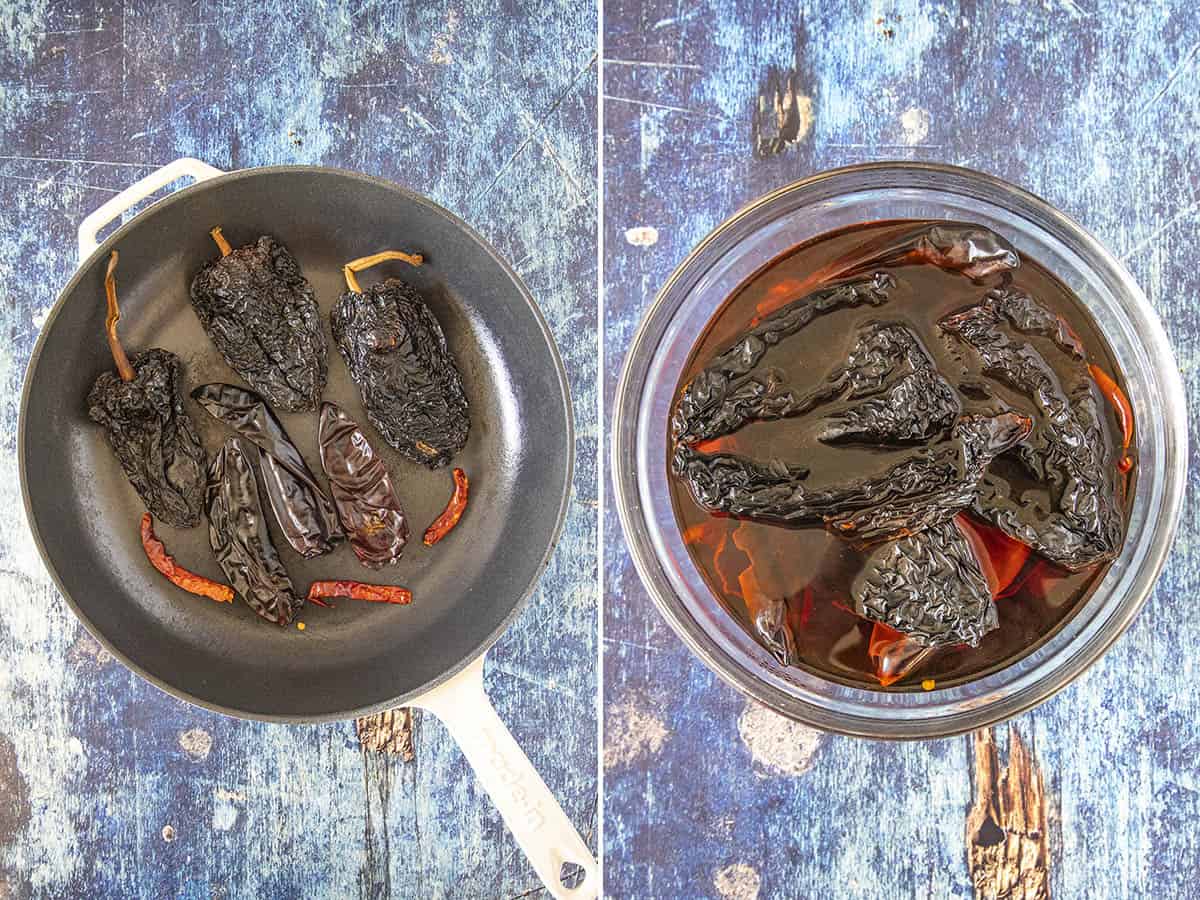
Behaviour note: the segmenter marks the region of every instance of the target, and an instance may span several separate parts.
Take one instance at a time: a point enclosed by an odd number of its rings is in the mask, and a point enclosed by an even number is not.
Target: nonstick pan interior
[[[51,572],[78,615],[111,652],[157,685],[187,699],[232,714],[287,720],[340,719],[402,701],[454,673],[502,633],[541,573],[561,525],[570,479],[573,444],[565,376],[548,330],[519,280],[478,237],[444,210],[383,181],[331,170],[290,167],[241,172],[186,189],[151,208],[114,233],[71,281],[45,326],[27,375],[20,425],[21,471],[30,523]],[[360,566],[347,545],[313,561],[298,557],[273,527],[277,547],[299,592],[314,578],[373,580],[409,585],[416,598],[408,608],[338,600],[335,610],[306,606],[299,616],[306,630],[263,623],[240,599],[231,606],[184,594],[149,567],[137,536],[143,506],[84,407],[94,377],[113,366],[103,333],[103,270],[111,248],[121,251],[117,277],[123,343],[130,354],[155,345],[176,352],[185,364],[185,401],[211,458],[230,432],[186,396],[195,385],[217,380],[241,384],[204,333],[188,301],[189,280],[202,263],[218,254],[207,232],[218,223],[234,247],[270,233],[289,246],[314,288],[328,329],[328,310],[345,287],[340,267],[349,259],[390,247],[424,254],[427,263],[418,269],[391,262],[359,275],[364,286],[391,274],[417,285],[441,323],[464,379],[473,417],[469,443],[453,461],[471,477],[471,502],[458,528],[434,548],[423,547],[420,536],[451,494],[450,468],[429,471],[392,451],[367,421],[359,396],[330,337],[329,380],[325,395],[357,419],[386,460],[411,523],[412,535],[400,564],[377,573]],[[159,535],[181,564],[222,580],[208,543],[206,526],[178,530],[156,522]],[[276,413],[323,484],[316,440],[317,413]]]

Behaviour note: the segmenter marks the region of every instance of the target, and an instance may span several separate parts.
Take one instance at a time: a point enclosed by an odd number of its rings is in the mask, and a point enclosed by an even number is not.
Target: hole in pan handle
[[[483,688],[483,655],[454,677],[413,701],[411,705],[430,711],[442,721],[463,752],[549,893],[560,900],[592,900],[599,895],[599,869],[590,851],[554,797],[497,714]]]
[[[191,177],[196,183],[224,174],[223,171],[194,158],[180,158],[152,172],[111,198],[84,219],[78,229],[79,263],[87,259],[98,246],[98,237],[100,230],[139,202],[162,188],[183,177]]]

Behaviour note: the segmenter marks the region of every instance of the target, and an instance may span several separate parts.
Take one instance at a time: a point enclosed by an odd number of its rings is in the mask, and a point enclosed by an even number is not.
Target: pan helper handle
[[[460,747],[550,894],[561,900],[592,900],[600,895],[599,869],[586,844],[497,714],[483,688],[483,655],[449,680],[413,701],[412,705],[430,711],[440,719]]]
[[[223,171],[194,158],[180,158],[152,172],[110,199],[83,220],[78,230],[79,262],[86,260],[97,247],[99,231],[144,199],[180,178],[191,177],[196,183],[224,174]]]

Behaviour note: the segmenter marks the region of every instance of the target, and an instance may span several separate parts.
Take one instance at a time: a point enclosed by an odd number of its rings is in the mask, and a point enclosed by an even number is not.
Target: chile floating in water
[[[1049,272],[981,225],[895,220],[867,224],[824,235],[774,261],[741,286],[708,325],[683,373],[670,424],[672,496],[686,546],[718,598],[780,662],[859,686],[888,686],[918,675],[924,688],[952,685],[1008,664],[1049,636],[1086,600],[1123,544],[1133,478],[1135,428],[1118,369],[1099,329],[1078,299]]]
[[[206,456],[191,420],[183,408],[179,387],[183,367],[177,356],[163,349],[149,349],[128,359],[116,334],[120,315],[114,278],[119,253],[112,251],[104,280],[107,302],[106,333],[117,370],[103,373],[97,378],[86,399],[90,418],[104,427],[108,443],[148,510],[156,517],[178,527],[193,527],[199,523],[203,508]]]
[[[402,260],[414,266],[422,265],[422,257],[393,251],[386,251],[348,263],[343,270],[348,288],[330,312],[333,337],[360,391],[369,419],[389,444],[411,459],[435,469],[446,464],[466,443],[470,426],[468,404],[462,382],[440,324],[414,287],[393,277],[362,291],[354,274],[388,260]]]
[[[327,344],[315,295],[291,253],[271,236],[260,236],[255,242],[233,250],[218,226],[210,232],[222,256],[204,265],[192,280],[190,294],[192,305],[202,325],[229,365],[274,406],[289,413],[317,409],[327,378]]]

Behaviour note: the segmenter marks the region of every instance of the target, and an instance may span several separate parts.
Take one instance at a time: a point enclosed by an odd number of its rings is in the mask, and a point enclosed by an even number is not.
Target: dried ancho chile
[[[752,520],[792,526],[823,524],[834,534],[863,544],[911,533],[948,520],[974,501],[979,483],[993,458],[1029,435],[1030,419],[1010,413],[994,417],[968,416],[958,422],[947,439],[929,447],[917,449],[883,473],[853,481],[814,488],[807,486],[808,469],[775,461],[762,464],[734,454],[704,454],[683,446],[676,449],[673,471],[685,481],[695,502],[706,510]]]
[[[291,253],[271,236],[261,236],[254,242],[233,250],[217,226],[210,232],[221,253],[221,257],[204,265],[193,279],[190,292],[192,305],[204,328],[230,367],[279,409],[291,412],[316,410],[325,386],[327,371],[327,344],[315,295]]]
[[[927,441],[943,433],[953,425],[961,409],[957,394],[938,370],[917,335],[907,326],[897,323],[872,323],[862,329],[845,365],[827,379],[827,383],[839,390],[848,387],[847,400],[862,400],[828,417],[819,435],[823,442],[858,442],[878,444],[900,444]]]
[[[179,387],[183,367],[177,356],[163,349],[150,349],[128,359],[117,336],[117,325],[120,315],[114,282],[119,253],[112,251],[104,280],[107,300],[106,332],[117,370],[100,374],[86,398],[89,417],[104,428],[106,437],[125,474],[153,516],[177,527],[193,527],[199,523],[203,508],[206,456],[191,420],[183,408]]]
[[[841,229],[792,249],[746,279],[701,335],[682,374],[669,425],[670,491],[685,548],[720,601],[781,665],[807,668],[838,681],[886,687],[916,676],[923,691],[951,686],[1008,664],[1055,630],[1093,592],[1124,541],[1136,455],[1134,414],[1105,337],[1078,297],[1035,260],[1022,259],[1005,239],[978,224],[883,220]]]
[[[249,454],[253,452],[252,447],[237,437],[230,437],[211,464],[206,498],[210,541],[214,554],[234,589],[259,616],[272,623],[286,626],[305,600],[298,596],[270,538]]]
[[[234,597],[233,588],[192,572],[180,565],[176,561],[167,551],[164,544],[154,533],[152,515],[148,512],[143,514],[140,525],[140,534],[143,548],[151,564],[172,583],[186,591],[201,596],[207,597],[217,602],[232,602]]]
[[[253,445],[259,458],[264,487],[277,522],[294,550],[307,559],[329,552],[344,536],[338,525],[336,511],[283,428],[263,399],[252,391],[227,384],[208,384],[195,389],[191,395],[206,411],[233,429]]]
[[[1032,502],[999,473],[987,474],[975,510],[1008,535],[1034,549],[1045,558],[1068,569],[1079,570],[1114,558],[1124,540],[1124,522],[1112,449],[1102,432],[1102,411],[1093,392],[1090,374],[1082,361],[1072,364],[1075,384],[1068,386],[1037,348],[1007,332],[1002,307],[1006,294],[941,319],[941,328],[975,351],[982,362],[984,373],[1028,397],[1036,412],[1032,435],[1013,453],[1028,473],[1047,489],[1047,502]],[[1024,297],[1026,306],[1037,307],[1036,301]],[[1044,322],[1053,317],[1044,309]]]
[[[820,290],[792,302],[762,320],[697,374],[685,388],[676,406],[671,428],[674,441],[689,443],[730,433],[752,419],[777,419],[799,414],[812,407],[790,391],[778,392],[779,385],[771,379],[751,375],[769,348],[806,327],[814,320],[837,310],[867,305],[876,306],[885,303],[895,283],[890,275],[879,273],[872,277]]]
[[[940,223],[920,226],[908,234],[890,237],[876,246],[866,246],[853,264],[838,272],[838,277],[846,277],[880,268],[924,264],[952,272],[957,272],[975,281],[980,281],[990,276],[1014,270],[1020,266],[1019,256],[1010,244],[991,230],[978,226],[962,226]]]
[[[955,523],[951,520],[873,550],[851,588],[855,611],[864,618],[881,623],[907,635],[921,646],[940,646],[964,643],[975,647],[984,635],[998,627],[998,618],[989,587],[971,545]]]
[[[391,250],[348,263],[344,271],[348,290],[336,303],[330,316],[334,340],[361,394],[369,419],[389,444],[409,458],[435,469],[447,463],[466,443],[470,425],[467,400],[461,379],[439,322],[413,286],[395,277],[361,290],[354,273],[389,259],[401,259],[418,266],[423,259]]]
[[[367,567],[377,569],[398,561],[409,536],[409,526],[386,467],[357,424],[336,405],[327,402],[322,405],[319,428],[319,442],[323,469],[329,480],[332,499],[342,526],[358,559]]]

